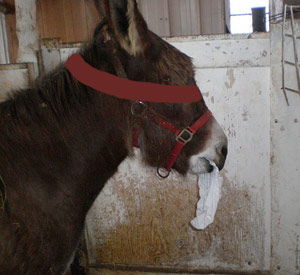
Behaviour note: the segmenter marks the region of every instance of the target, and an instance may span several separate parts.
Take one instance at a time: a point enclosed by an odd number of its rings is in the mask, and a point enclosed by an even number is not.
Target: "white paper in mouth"
[[[196,217],[191,221],[191,225],[198,230],[204,229],[210,224],[214,221],[214,219],[218,204],[219,200],[221,197],[221,193],[223,178],[220,176],[218,167],[216,166],[214,162],[209,161],[213,168],[213,172],[199,175],[198,179],[198,183],[200,199],[197,204]]]

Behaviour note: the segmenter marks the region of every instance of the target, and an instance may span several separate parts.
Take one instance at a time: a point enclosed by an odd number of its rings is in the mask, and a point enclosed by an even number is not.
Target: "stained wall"
[[[101,267],[125,264],[135,268],[145,266],[155,267],[154,269],[166,271],[176,267],[183,271],[211,270],[229,272],[233,271],[264,272],[270,270],[271,248],[271,206],[270,119],[271,83],[270,40],[268,34],[249,36],[230,36],[226,35],[168,39],[172,44],[193,58],[196,69],[196,80],[208,105],[223,128],[229,139],[229,153],[227,162],[222,173],[224,180],[223,193],[214,223],[203,231],[196,231],[188,224],[195,214],[196,203],[198,199],[197,178],[190,176],[184,179],[174,173],[169,179],[162,181],[155,176],[155,170],[143,166],[138,160],[128,159],[120,166],[119,171],[106,185],[90,212],[87,222],[87,233],[91,264],[101,275]]]

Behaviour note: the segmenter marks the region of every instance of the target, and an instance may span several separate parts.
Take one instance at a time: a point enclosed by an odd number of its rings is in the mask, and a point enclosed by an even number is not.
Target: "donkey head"
[[[96,5],[101,15],[105,17],[108,23],[110,31],[117,45],[117,54],[128,78],[132,80],[157,83],[168,85],[174,85],[189,86],[196,85],[193,66],[190,58],[182,53],[149,30],[145,21],[139,11],[135,0],[95,0]],[[207,123],[194,136],[191,142],[186,145],[175,162],[173,168],[182,174],[189,172],[196,174],[210,172],[212,168],[209,161],[215,162],[219,169],[223,169],[227,153],[227,139],[222,129],[212,116]],[[162,167],[176,143],[175,136],[167,130],[161,128],[156,124],[145,119],[140,119],[141,131],[139,139],[139,144],[145,161],[152,166],[158,167]],[[189,126],[205,113],[207,108],[203,99],[197,102],[181,104],[153,103],[146,103],[147,108],[165,120],[180,128],[185,128]]]

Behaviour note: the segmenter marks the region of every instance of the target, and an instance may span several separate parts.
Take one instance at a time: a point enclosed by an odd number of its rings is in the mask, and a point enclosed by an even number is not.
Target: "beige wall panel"
[[[66,33],[67,38],[66,38],[68,42],[74,42],[85,41],[88,39],[87,26],[86,14],[85,7],[85,1],[83,0],[63,0],[64,14],[64,21],[66,28],[67,32]]]
[[[201,18],[201,33],[204,34],[220,34],[225,33],[225,23],[224,6],[225,8],[224,0],[201,0],[200,4]]]
[[[85,3],[85,8],[87,24],[87,29],[88,37],[91,38],[94,32],[95,27],[100,23],[101,19],[99,14],[96,8],[95,9],[94,1],[92,0],[86,0]]]
[[[175,36],[182,35],[182,28],[181,19],[180,4],[181,0],[170,0],[169,3],[170,24],[170,31],[172,36]]]
[[[201,26],[200,9],[200,1],[202,0],[190,0],[190,7],[191,21],[192,35],[197,35],[201,34]]]
[[[64,12],[63,3],[62,1],[48,0],[40,0],[41,4],[42,16],[43,21],[44,37],[47,38],[61,38],[63,42],[67,42],[67,34],[66,27],[64,21]]]
[[[183,34],[187,35],[191,35],[192,34],[191,27],[191,21],[190,4],[190,0],[180,0],[178,4],[177,9],[179,9],[181,19],[182,33]]]
[[[200,21],[200,4],[199,0],[173,0],[169,2],[170,22],[171,36],[192,35],[201,34]]]
[[[212,25],[213,34],[223,34],[225,31],[225,4],[224,0],[211,0],[211,11]]]
[[[168,5],[168,0],[141,0],[138,2],[140,10],[148,24],[149,29],[161,36],[169,36],[170,34],[169,10]]]

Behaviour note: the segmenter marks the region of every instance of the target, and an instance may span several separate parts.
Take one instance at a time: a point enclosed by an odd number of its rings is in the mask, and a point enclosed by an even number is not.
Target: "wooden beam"
[[[0,3],[0,12],[4,14],[11,14],[15,12],[15,8],[12,6],[4,3]]]
[[[16,31],[19,44],[18,54],[17,61],[19,63],[34,63],[34,70],[32,70],[33,74],[32,74],[34,78],[38,76],[38,63],[37,54],[39,47],[39,41],[38,43],[39,36],[37,24],[36,0],[15,0],[16,10]]]
[[[15,63],[17,62],[17,58],[19,43],[16,32],[16,13],[14,12],[15,13],[5,15],[6,29],[7,36],[8,40],[8,46],[10,61],[10,63]],[[14,0],[5,0],[5,2],[7,5],[15,7],[15,5]]]

